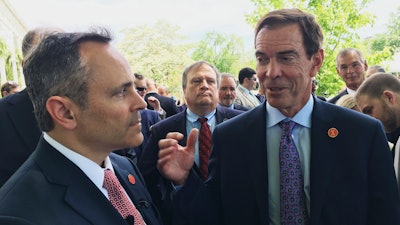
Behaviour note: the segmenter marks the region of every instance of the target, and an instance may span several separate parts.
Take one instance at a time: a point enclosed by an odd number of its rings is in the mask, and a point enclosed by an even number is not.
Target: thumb
[[[187,151],[190,153],[194,154],[195,150],[195,146],[199,131],[199,130],[195,128],[191,130],[187,139],[186,150]]]

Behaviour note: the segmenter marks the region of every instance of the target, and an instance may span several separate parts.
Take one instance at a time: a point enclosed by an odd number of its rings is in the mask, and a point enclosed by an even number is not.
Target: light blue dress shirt
[[[270,225],[280,225],[280,178],[279,155],[279,148],[281,136],[281,130],[278,124],[281,121],[287,118],[278,109],[271,106],[267,101],[266,107],[267,113],[267,151],[268,173],[268,185],[269,207]],[[311,117],[314,101],[311,95],[305,106],[292,118],[288,118],[297,123],[293,129],[292,136],[299,154],[304,180],[304,188],[308,212],[310,215],[310,169],[311,147]]]
[[[200,132],[200,129],[201,125],[199,121],[196,120],[201,117],[197,115],[191,111],[189,110],[191,109],[187,108],[186,113],[186,128],[187,136],[193,128],[197,128]],[[216,110],[213,110],[212,112],[205,116],[203,117],[207,118],[207,123],[210,127],[211,133],[212,133],[216,125],[216,120],[215,116]],[[198,138],[196,141],[196,145],[195,154],[194,158],[196,165],[199,165],[199,155],[198,142]]]

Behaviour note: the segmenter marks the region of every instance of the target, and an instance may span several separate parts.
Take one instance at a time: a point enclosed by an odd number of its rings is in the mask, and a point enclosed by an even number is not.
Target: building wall
[[[17,62],[17,54],[22,57],[21,48],[22,40],[28,29],[27,27],[12,7],[10,3],[6,0],[0,0],[0,37],[6,44],[11,54],[12,74],[13,80],[19,83],[23,88],[25,85],[24,79],[20,71],[22,71],[21,66],[19,62]],[[2,84],[7,81],[4,67],[6,63],[0,63],[0,83]],[[0,62],[5,62],[6,59],[0,59]]]

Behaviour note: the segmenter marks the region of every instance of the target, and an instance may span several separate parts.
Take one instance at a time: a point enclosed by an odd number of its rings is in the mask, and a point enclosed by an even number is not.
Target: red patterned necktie
[[[207,179],[208,175],[208,166],[211,150],[211,145],[212,147],[211,140],[211,132],[209,127],[207,123],[207,118],[199,118],[198,120],[201,124],[200,132],[199,137],[199,149],[200,167],[200,171],[204,180]]]
[[[292,137],[292,130],[296,123],[292,121],[282,121],[278,124],[281,127],[282,133],[279,152],[280,164],[280,203],[281,225],[305,225],[309,224],[309,220],[306,206],[304,189],[303,188],[303,179],[299,155]]]
[[[119,181],[115,175],[111,170],[107,169],[104,172],[104,180],[103,187],[107,189],[110,202],[118,211],[125,220],[129,216],[134,216],[134,225],[146,225],[140,213],[136,208],[133,203],[129,200],[127,195],[124,190]]]

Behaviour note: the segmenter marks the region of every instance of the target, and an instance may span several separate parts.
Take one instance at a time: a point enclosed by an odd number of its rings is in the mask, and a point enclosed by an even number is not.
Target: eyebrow
[[[121,85],[117,87],[112,89],[112,92],[117,92],[121,90],[119,89],[126,88],[130,87],[135,84],[131,81],[128,82],[122,83]]]

